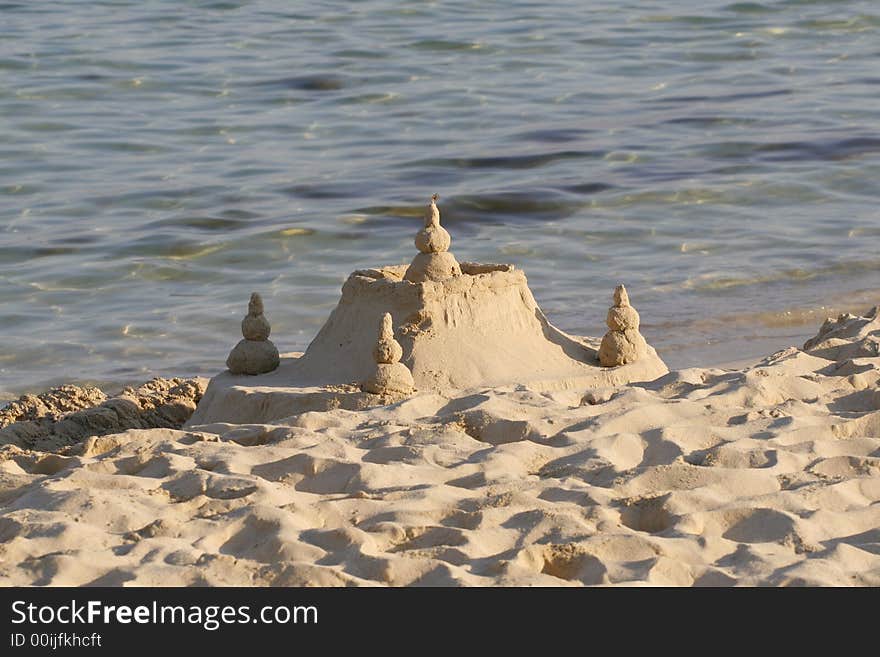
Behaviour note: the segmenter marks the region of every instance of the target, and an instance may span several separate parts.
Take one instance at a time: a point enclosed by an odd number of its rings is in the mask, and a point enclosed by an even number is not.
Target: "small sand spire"
[[[258,375],[270,372],[278,367],[280,360],[278,351],[274,344],[268,339],[271,331],[270,325],[264,314],[264,306],[260,295],[255,292],[251,295],[248,307],[248,313],[241,322],[241,329],[243,337],[230,353],[226,363],[231,373],[238,374]]]
[[[410,395],[415,387],[411,372],[403,363],[399,362],[403,353],[401,345],[394,338],[392,318],[391,313],[384,313],[376,346],[372,352],[376,363],[376,368],[362,386],[365,391],[379,395]]]
[[[424,219],[424,228],[417,233],[415,240],[415,244],[420,253],[416,255],[404,276],[405,280],[416,283],[428,281],[440,281],[455,276],[461,275],[461,269],[453,254],[449,250],[451,243],[451,238],[447,230],[440,225],[440,211],[436,204],[439,195],[433,194],[427,207]]]
[[[640,318],[638,313],[630,304],[628,294],[623,284],[616,286],[614,293],[614,305],[609,309],[606,321],[609,330],[603,338],[598,354],[601,366],[612,367],[634,362],[643,357],[647,351],[647,343],[639,332]]]

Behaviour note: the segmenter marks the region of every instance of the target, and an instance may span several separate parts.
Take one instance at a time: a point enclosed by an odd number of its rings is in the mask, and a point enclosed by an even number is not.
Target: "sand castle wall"
[[[372,370],[373,333],[365,328],[378,324],[386,311],[392,315],[397,338],[404,350],[402,362],[411,369],[417,389],[439,390],[585,376],[596,371],[596,350],[553,327],[540,310],[528,288],[525,274],[509,265],[483,266],[464,263],[464,274],[444,281],[414,284],[400,280],[404,267],[354,272],[343,286],[341,301],[299,362],[301,380],[314,386],[363,380]]]

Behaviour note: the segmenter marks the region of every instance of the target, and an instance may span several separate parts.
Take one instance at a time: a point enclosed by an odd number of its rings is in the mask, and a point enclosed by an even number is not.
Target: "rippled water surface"
[[[222,368],[252,290],[263,292],[276,343],[283,352],[305,348],[337,301],[341,284],[352,269],[409,261],[423,203],[436,191],[459,260],[512,262],[526,271],[536,298],[557,326],[577,334],[600,335],[614,284],[624,281],[643,319],[644,333],[672,366],[728,361],[798,342],[832,310],[862,310],[880,299],[880,129],[880,5],[873,0],[732,2],[716,1],[399,2],[390,0],[324,2],[167,0],[62,2],[0,1],[0,395],[74,380],[121,384],[156,374],[210,374]]]

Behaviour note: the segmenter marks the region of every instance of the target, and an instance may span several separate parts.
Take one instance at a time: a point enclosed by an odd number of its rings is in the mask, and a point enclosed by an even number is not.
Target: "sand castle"
[[[401,345],[395,340],[391,315],[387,313],[383,315],[377,343],[373,353],[376,364],[374,371],[363,384],[363,389],[367,392],[379,395],[410,395],[415,387],[412,375],[408,368],[400,362],[403,352]]]
[[[271,331],[270,325],[264,314],[264,308],[262,300],[259,294],[255,292],[251,296],[248,308],[248,313],[241,322],[241,327],[243,338],[233,349],[229,355],[226,363],[229,370],[232,374],[260,375],[270,372],[278,367],[280,359],[278,350],[268,338]]]
[[[639,332],[640,318],[638,313],[630,304],[628,294],[624,285],[617,285],[614,294],[614,305],[609,309],[606,320],[609,330],[604,336],[598,352],[600,364],[604,367],[613,367],[635,362],[644,357],[647,352],[648,346],[644,338]]]
[[[436,194],[427,206],[424,227],[414,240],[419,251],[410,265],[394,265],[354,271],[343,285],[341,299],[305,352],[286,355],[275,370],[246,382],[225,372],[212,380],[192,423],[223,421],[260,422],[286,417],[310,410],[337,408],[359,409],[377,403],[367,386],[380,384],[376,365],[399,365],[410,373],[416,390],[444,394],[448,391],[501,386],[522,386],[541,391],[600,388],[656,379],[669,370],[643,338],[636,349],[617,348],[618,367],[600,367],[599,339],[571,336],[552,325],[532,297],[525,275],[511,264],[459,263],[449,250],[452,238],[441,225]],[[388,321],[397,329],[395,343],[401,348],[387,347],[398,360],[376,362],[376,334],[368,327],[383,326],[383,335]],[[617,330],[631,337],[639,315],[620,298],[614,313]],[[248,372],[267,371],[275,363],[268,358]]]

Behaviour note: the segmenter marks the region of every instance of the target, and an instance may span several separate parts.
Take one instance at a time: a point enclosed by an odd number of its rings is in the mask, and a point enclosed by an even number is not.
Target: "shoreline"
[[[706,342],[692,340],[678,345],[671,345],[659,340],[662,345],[658,350],[671,369],[682,369],[690,367],[716,367],[750,358],[758,359],[777,350],[793,346],[800,346],[811,337],[825,320],[844,314],[861,315],[880,305],[880,294],[874,289],[847,290],[836,295],[837,303],[827,299],[822,303],[805,307],[796,306],[779,309],[710,317],[698,323],[685,326],[668,324],[645,324],[645,331],[656,343],[658,335],[693,333],[708,335]],[[730,332],[725,339],[715,339],[710,336],[720,334],[719,326],[723,326]]]
[[[801,346],[825,319],[847,313],[858,315],[880,304],[880,294],[871,289],[857,289],[836,295],[846,303],[825,303],[809,307],[791,307],[780,310],[764,310],[749,314],[709,317],[697,323],[653,323],[650,315],[643,318],[643,329],[646,336],[670,368],[676,370],[698,367],[724,367],[758,359],[773,352],[793,346]],[[216,354],[216,367],[162,368],[120,378],[107,379],[70,376],[52,377],[33,384],[5,386],[0,382],[0,408],[26,394],[37,395],[64,385],[95,386],[112,396],[127,387],[140,385],[153,378],[179,378],[212,377],[223,371],[225,352]],[[308,343],[308,339],[300,339],[293,348],[284,347],[283,351],[301,351]],[[671,343],[669,336],[692,335],[692,339]],[[598,325],[593,331],[601,336]]]

